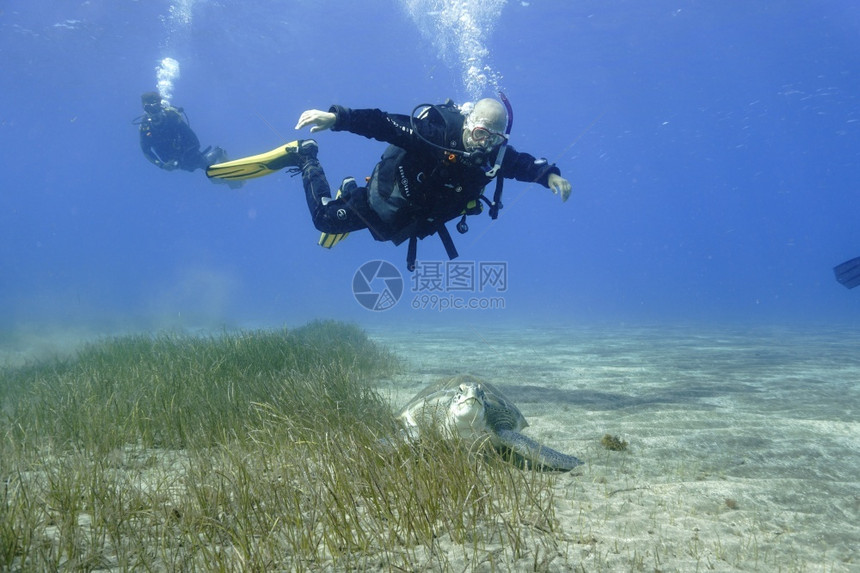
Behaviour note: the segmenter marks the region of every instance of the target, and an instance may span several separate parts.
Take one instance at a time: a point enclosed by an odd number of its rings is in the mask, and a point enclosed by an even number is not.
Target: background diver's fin
[[[212,165],[207,168],[206,173],[208,177],[229,180],[244,180],[263,176],[280,170],[290,166],[295,166],[297,162],[296,154],[299,147],[299,140],[278,147],[270,151],[260,154]]]
[[[847,288],[851,289],[860,285],[860,257],[857,257],[837,265],[833,270],[837,281],[842,284]]]

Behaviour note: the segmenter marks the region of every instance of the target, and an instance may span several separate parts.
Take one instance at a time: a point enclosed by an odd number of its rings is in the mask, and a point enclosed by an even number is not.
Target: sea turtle
[[[519,432],[529,424],[518,408],[494,386],[471,375],[460,375],[430,384],[410,400],[397,415],[411,437],[417,436],[419,429],[429,424],[452,436],[457,436],[470,441],[487,440],[499,451],[512,454],[515,459],[527,466],[550,470],[568,471],[584,463],[575,457],[564,454],[542,445]]]

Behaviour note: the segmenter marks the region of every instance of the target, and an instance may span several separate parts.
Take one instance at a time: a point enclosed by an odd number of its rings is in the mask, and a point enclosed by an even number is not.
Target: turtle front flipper
[[[569,471],[584,463],[574,456],[567,455],[542,445],[522,434],[513,430],[499,429],[497,434],[501,446],[509,449],[531,467],[538,469],[557,471]]]

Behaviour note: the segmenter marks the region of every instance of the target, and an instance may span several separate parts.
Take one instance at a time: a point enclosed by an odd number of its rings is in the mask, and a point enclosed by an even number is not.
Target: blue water
[[[9,0],[0,5],[0,59],[5,80],[0,96],[0,329],[80,324],[140,328],[298,324],[315,317],[348,319],[371,325],[527,320],[534,323],[650,322],[853,324],[860,316],[860,293],[836,284],[831,268],[860,254],[860,160],[860,61],[860,9],[852,2],[551,1],[516,2],[273,0],[254,1]],[[234,157],[258,153],[300,136],[293,128],[302,110],[338,104],[407,113],[418,103],[473,100],[503,89],[514,105],[513,146],[556,162],[575,189],[566,205],[540,186],[507,182],[503,215],[493,224],[485,215],[473,218],[469,234],[455,237],[463,262],[504,262],[507,288],[465,292],[471,299],[493,295],[505,308],[437,312],[426,295],[464,294],[414,289],[405,266],[405,250],[356,232],[330,252],[319,247],[297,179],[281,173],[250,182],[240,191],[210,183],[201,172],[161,172],[141,156],[133,119],[141,113],[139,94],[156,88],[157,68],[167,56],[180,64],[180,76],[171,79],[172,103],[184,107],[203,145],[222,145]],[[368,175],[385,145],[346,133],[320,133],[320,158],[331,180]],[[368,311],[352,297],[353,275],[364,262],[387,259],[403,273],[405,289],[398,303],[386,311]],[[423,260],[445,261],[440,242],[432,236],[418,247]]]

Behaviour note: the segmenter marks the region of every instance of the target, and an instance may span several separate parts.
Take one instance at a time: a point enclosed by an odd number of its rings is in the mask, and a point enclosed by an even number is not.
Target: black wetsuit
[[[176,161],[179,168],[188,171],[193,171],[197,169],[204,169],[211,163],[201,151],[199,139],[176,108],[168,107],[156,113],[148,113],[141,118],[139,128],[141,149],[148,160],[159,167],[164,168],[166,164]]]
[[[493,179],[485,173],[495,162],[499,149],[495,149],[477,165],[456,155],[447,154],[428,142],[463,152],[462,134],[464,117],[458,113],[448,118],[447,125],[431,112],[421,119],[415,118],[413,123],[423,138],[413,132],[409,116],[389,114],[376,109],[352,109],[335,105],[328,110],[337,116],[333,131],[347,131],[391,144],[374,170],[367,187],[359,187],[337,200],[322,200],[332,195],[323,170],[318,161],[309,161],[303,166],[302,173],[307,202],[316,229],[328,233],[343,233],[368,228],[377,240],[399,243],[413,236],[422,238],[437,231],[439,225],[460,215],[469,204],[477,200],[484,188]],[[548,188],[547,178],[551,173],[560,174],[560,170],[554,165],[508,146],[497,176],[527,182],[536,182]]]

